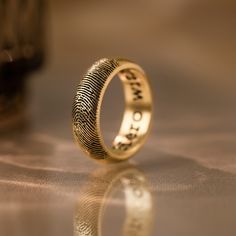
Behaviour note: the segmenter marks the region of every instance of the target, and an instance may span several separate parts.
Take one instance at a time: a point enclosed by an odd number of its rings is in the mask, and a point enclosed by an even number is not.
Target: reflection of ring
[[[80,236],[84,235],[95,236],[101,235],[101,226],[104,210],[110,197],[112,192],[117,192],[121,186],[124,192],[125,198],[126,217],[124,222],[123,233],[124,236],[129,236],[133,235],[142,236],[146,236],[150,235],[152,219],[152,197],[147,185],[147,182],[143,174],[134,167],[129,167],[125,169],[116,169],[115,171],[105,172],[106,173],[101,172],[95,173],[91,182],[87,183],[85,189],[83,189],[82,194],[79,199],[79,200],[75,215],[74,230],[74,236]]]
[[[152,100],[150,88],[147,78],[143,70],[138,65],[126,60],[116,59],[101,59],[92,66],[82,80],[77,89],[77,93],[74,100],[73,109],[73,130],[75,138],[86,153],[91,157],[98,160],[103,160],[107,162],[121,161],[127,159],[137,151],[143,145],[149,129],[152,113]],[[113,142],[112,148],[106,146],[102,137],[101,138],[100,121],[100,113],[102,100],[107,86],[115,75],[118,75],[124,86],[125,99],[126,105],[122,123],[118,134]]]

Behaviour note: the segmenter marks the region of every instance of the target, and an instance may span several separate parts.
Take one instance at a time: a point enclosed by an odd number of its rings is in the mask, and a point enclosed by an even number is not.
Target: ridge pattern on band
[[[97,122],[98,110],[98,105],[100,98],[102,89],[106,81],[109,76],[119,65],[117,61],[104,58],[98,61],[89,69],[84,77],[78,85],[76,94],[74,99],[72,111],[73,131],[75,137],[80,144],[84,151],[94,158],[99,159],[105,159],[108,154],[104,149],[101,143],[101,139],[98,133],[98,126]]]

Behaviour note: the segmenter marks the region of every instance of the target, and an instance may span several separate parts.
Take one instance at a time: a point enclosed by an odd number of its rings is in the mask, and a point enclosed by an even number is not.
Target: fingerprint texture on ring
[[[84,77],[78,85],[76,94],[74,99],[73,106],[72,114],[73,124],[73,130],[75,137],[82,147],[88,154],[97,159],[106,159],[107,154],[102,145],[100,136],[98,132],[97,115],[98,117],[98,106],[102,90],[106,81],[109,76],[119,65],[116,60],[102,59],[97,62],[89,69]]]

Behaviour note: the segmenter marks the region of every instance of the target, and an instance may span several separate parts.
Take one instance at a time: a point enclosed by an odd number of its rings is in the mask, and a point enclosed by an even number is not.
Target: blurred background
[[[235,235],[236,198],[236,79],[236,2],[232,0],[187,0],[110,1],[50,0],[0,0],[0,234],[4,236],[51,235],[205,235]],[[144,148],[129,162],[120,167],[104,167],[87,159],[74,143],[71,130],[71,108],[76,86],[89,66],[102,57],[115,58],[120,57],[129,59],[141,65],[149,76],[152,86],[155,110],[152,132]],[[103,132],[108,139],[112,137],[119,126],[123,107],[123,95],[119,81],[114,81],[107,92],[103,106]],[[133,186],[133,180],[140,191],[148,196],[150,211],[139,211],[146,217],[135,219],[136,224],[129,223],[133,218],[126,209],[131,209],[127,200],[134,195],[123,194]],[[93,232],[77,223],[81,221],[80,215],[95,209],[104,208],[104,201],[107,206],[102,218],[91,223],[102,225],[100,234],[94,225]],[[142,208],[146,203],[134,199],[136,209]],[[97,186],[92,193],[88,186]],[[100,217],[97,209],[92,215]],[[83,198],[88,198],[88,204],[84,202]],[[139,220],[148,223],[138,224]],[[80,208],[81,204],[85,206],[85,210]]]

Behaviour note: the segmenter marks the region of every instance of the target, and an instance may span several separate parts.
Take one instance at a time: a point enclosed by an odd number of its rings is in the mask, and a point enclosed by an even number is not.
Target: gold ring
[[[91,68],[90,67],[78,86],[75,98],[74,98],[72,114],[73,118],[73,132],[75,139],[85,152],[94,159],[106,162],[113,162],[125,160],[137,152],[144,143],[149,130],[152,116],[152,100],[151,89],[146,74],[140,66],[130,61],[122,59],[105,59],[98,60]],[[125,97],[125,109],[120,129],[111,146],[107,146],[101,134],[100,121],[101,104],[108,85],[117,74],[123,85]]]

